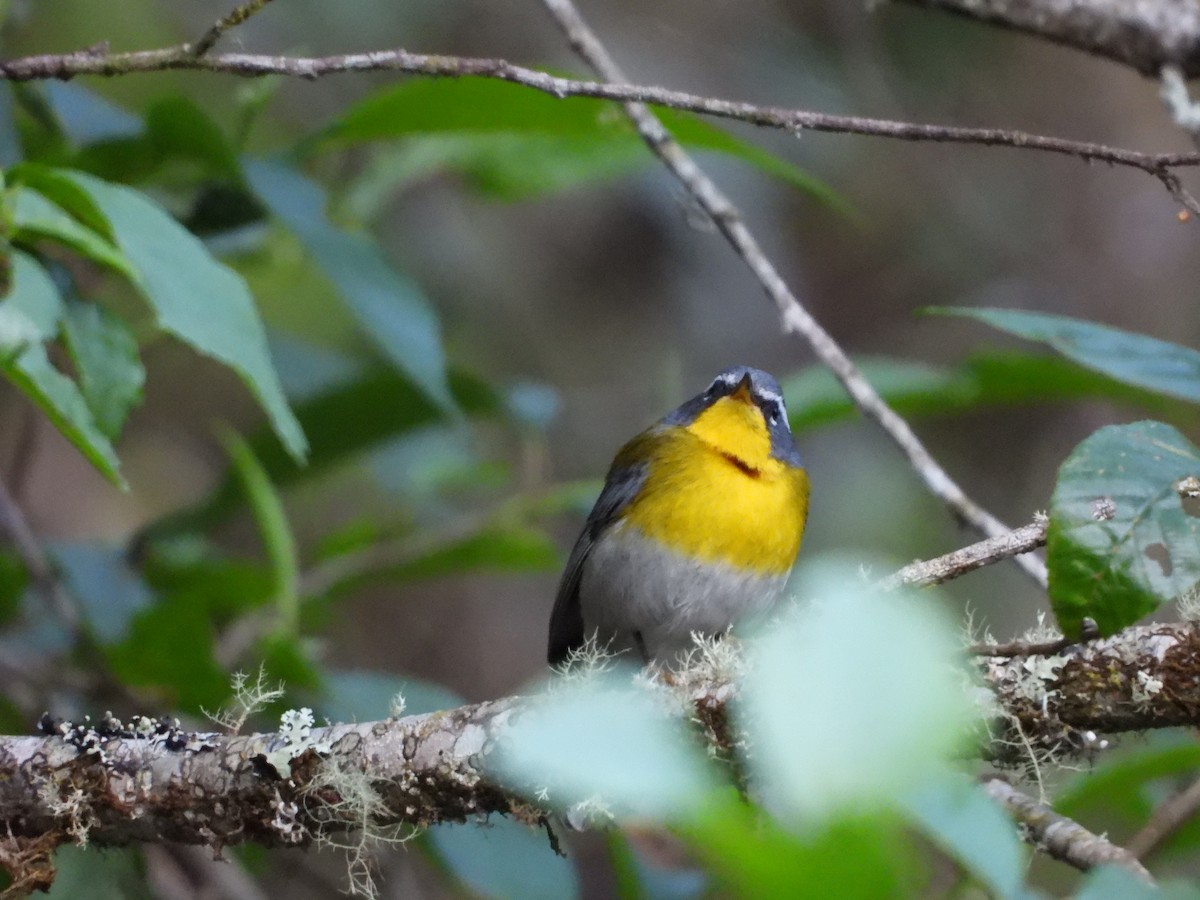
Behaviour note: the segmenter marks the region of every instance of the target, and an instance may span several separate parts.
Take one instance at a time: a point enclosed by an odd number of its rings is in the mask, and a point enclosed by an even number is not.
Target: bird
[[[627,442],[615,456],[602,489],[569,556],[558,589],[550,620],[547,659],[551,666],[562,666],[592,638],[613,653],[636,652],[644,663],[674,664],[694,646],[693,633],[720,636],[740,621],[771,609],[780,596],[800,549],[809,510],[809,480],[791,431],[780,384],[766,371],[739,365],[721,371],[706,389]]]

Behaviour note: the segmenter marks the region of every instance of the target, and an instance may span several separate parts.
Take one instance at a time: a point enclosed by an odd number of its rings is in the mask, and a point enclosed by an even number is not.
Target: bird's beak
[[[753,404],[753,400],[751,386],[751,377],[748,372],[743,377],[735,389],[729,396],[748,404]]]

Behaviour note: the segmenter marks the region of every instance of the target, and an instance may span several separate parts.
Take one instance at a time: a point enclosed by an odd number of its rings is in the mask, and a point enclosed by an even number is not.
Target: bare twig
[[[931,560],[915,562],[901,569],[878,584],[883,590],[890,590],[902,585],[923,586],[940,584],[995,562],[1030,552],[1045,545],[1048,520],[1043,516],[1038,516],[1034,522],[1003,534],[976,543]]]
[[[1112,843],[1104,837],[1089,831],[1077,823],[1016,789],[1003,779],[993,778],[983,782],[983,790],[1003,807],[1022,827],[1021,834],[1027,842],[1052,857],[1083,871],[1102,865],[1116,865],[1124,868],[1146,883],[1153,884],[1154,879],[1131,852]]]
[[[193,55],[190,44],[157,50],[110,54],[95,48],[70,53],[32,56],[0,61],[0,79],[24,81],[71,78],[82,75],[111,77],[178,69],[225,73],[247,77],[278,75],[311,79],[342,73],[382,71],[437,77],[482,77],[510,82],[559,97],[588,97],[625,102],[642,102],[775,129],[848,134],[910,141],[1005,147],[1067,156],[1140,170],[1162,181],[1177,167],[1200,166],[1200,153],[1149,153],[1008,129],[961,127],[829,114],[815,111],[753,104],[708,97],[656,87],[562,78],[497,59],[418,54],[398,49],[320,57],[295,57],[243,54]]]
[[[1126,844],[1128,851],[1137,858],[1143,859],[1157,850],[1168,837],[1197,814],[1200,809],[1200,779],[1196,779],[1187,787],[1167,799],[1156,808],[1148,821]]]
[[[1175,0],[995,0],[904,0],[910,4],[941,9],[1030,34],[1128,65],[1148,76],[1156,77],[1164,65],[1175,65],[1189,79],[1200,75],[1200,8],[1194,3]]]
[[[212,25],[200,39],[190,46],[190,52],[195,57],[202,57],[211,49],[225,32],[243,23],[267,5],[272,0],[249,0],[237,7],[227,15]]]
[[[749,230],[736,207],[683,150],[646,104],[632,100],[623,106],[646,143],[689,192],[751,270],[779,311],[785,330],[800,334],[839,380],[861,410],[876,421],[902,450],[929,490],[951,509],[956,517],[990,538],[1007,533],[1010,529],[967,496],[924,447],[906,421],[887,405],[832,337],[799,302]],[[609,83],[623,82],[623,74],[569,0],[543,0],[575,51]],[[1043,587],[1046,583],[1045,566],[1034,557],[1015,557],[1019,564]]]
[[[1041,642],[1013,641],[999,644],[982,642],[970,645],[966,652],[972,655],[992,657],[1045,656],[1051,656],[1057,654],[1078,643],[1079,641],[1065,637]]]

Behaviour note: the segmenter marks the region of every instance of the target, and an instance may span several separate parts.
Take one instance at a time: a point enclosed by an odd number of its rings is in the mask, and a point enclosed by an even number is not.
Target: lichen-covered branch
[[[145,719],[129,724],[112,721],[72,726],[44,721],[44,736],[0,737],[0,818],[14,838],[37,839],[54,834],[59,842],[73,839],[105,844],[123,844],[136,841],[202,844],[215,848],[252,841],[267,846],[306,844],[324,834],[361,826],[361,805],[350,807],[345,784],[367,785],[377,824],[401,823],[420,826],[441,821],[461,821],[476,814],[518,811],[519,801],[499,786],[484,780],[480,764],[506,727],[517,700],[509,698],[431,714],[321,728],[286,728],[277,733],[240,736],[182,731],[171,723]]]
[[[1046,655],[979,658],[978,663],[983,679],[996,696],[998,712],[1008,723],[990,749],[1000,761],[1019,761],[1030,747],[1059,755],[1090,748],[1098,735],[1180,726],[1200,727],[1200,628],[1193,622],[1134,626],[1110,637],[1072,645],[1058,653]]]
[[[1116,865],[1125,868],[1147,884],[1155,883],[1150,874],[1132,853],[1114,844],[1105,837],[1091,832],[1076,822],[1056,812],[1048,806],[1021,792],[1002,779],[994,778],[983,783],[983,790],[1003,807],[1022,827],[1021,832],[1026,841],[1054,858],[1085,871],[1101,865]]]
[[[1190,0],[903,0],[911,4],[939,9],[1033,35],[1128,65],[1146,75],[1157,76],[1166,65],[1176,66],[1187,78],[1200,76],[1200,6]]]
[[[158,722],[68,727],[46,722],[43,736],[0,737],[0,817],[18,841],[86,839],[97,843],[172,842],[223,846],[251,841],[269,846],[309,843],[324,834],[360,827],[363,803],[348,796],[348,785],[368,792],[373,823],[419,826],[500,811],[535,821],[543,814],[488,777],[485,763],[522,701],[506,698],[431,714],[305,730],[243,736],[184,732]],[[1119,733],[1164,727],[1200,725],[1200,631],[1191,623],[1134,627],[1115,636],[1077,645],[1058,655],[1028,658],[988,658],[976,662],[982,679],[994,694],[999,731],[987,750],[998,762],[1021,763],[1030,748],[1063,754],[1095,745],[1096,733]],[[691,684],[683,676],[666,689],[684,690],[711,741],[729,740],[726,704],[735,693],[729,684]]]

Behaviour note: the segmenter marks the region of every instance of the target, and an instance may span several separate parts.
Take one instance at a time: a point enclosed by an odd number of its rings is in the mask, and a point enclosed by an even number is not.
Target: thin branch
[[[971,655],[993,657],[1009,657],[1053,656],[1081,642],[1063,637],[1042,642],[1014,641],[999,644],[982,642],[970,645],[966,652]]]
[[[892,590],[902,585],[923,586],[940,584],[990,564],[1022,554],[1031,552],[1045,545],[1048,520],[1040,515],[1034,522],[1003,534],[976,543],[931,560],[915,562],[903,568],[879,583],[879,587],[885,590]]]
[[[1158,849],[1167,838],[1195,816],[1200,810],[1200,779],[1196,779],[1190,785],[1161,803],[1154,811],[1147,823],[1127,842],[1126,846],[1130,853],[1139,859],[1143,859]]]
[[[214,23],[200,39],[190,46],[190,52],[195,57],[203,57],[227,31],[243,23],[267,5],[272,0],[249,0],[234,9],[231,13]]]
[[[779,311],[785,331],[799,333],[839,380],[861,410],[878,423],[904,453],[926,487],[950,509],[957,518],[983,534],[992,538],[1007,533],[1010,529],[966,495],[926,449],[905,420],[889,407],[832,337],[800,303],[750,231],[737,208],[671,136],[651,110],[642,102],[626,102],[623,107],[645,142],[687,190],[747,264]],[[623,74],[569,0],[542,0],[576,52],[609,83],[624,82]],[[1040,585],[1046,586],[1045,566],[1035,557],[1023,556],[1014,558]]]
[[[1008,129],[950,126],[841,115],[713,98],[656,87],[563,78],[498,59],[418,54],[398,49],[322,57],[298,57],[240,54],[192,55],[190,44],[172,48],[111,54],[101,48],[0,60],[0,79],[17,81],[67,79],[82,75],[108,77],[183,69],[251,77],[278,75],[310,79],[345,73],[384,71],[436,77],[483,77],[514,83],[561,98],[584,97],[651,104],[791,132],[813,131],[885,138],[913,142],[946,143],[1008,148],[1057,154],[1139,170],[1160,179],[1173,168],[1200,166],[1200,153],[1149,153]]]
[[[1112,843],[1104,837],[1089,831],[1074,821],[1056,812],[1048,806],[1017,790],[1004,780],[993,777],[983,783],[983,790],[1004,808],[1020,825],[1023,838],[1032,845],[1052,857],[1084,871],[1103,865],[1118,865],[1148,884],[1155,884],[1152,876],[1131,852]]]
[[[1194,3],[1177,0],[1012,0],[904,0],[913,5],[935,8],[1016,30],[1128,65],[1145,75],[1155,77],[1165,65],[1174,65],[1188,78],[1200,76],[1200,8]]]

